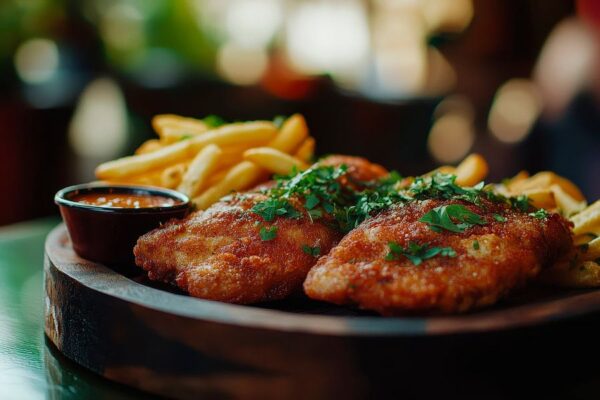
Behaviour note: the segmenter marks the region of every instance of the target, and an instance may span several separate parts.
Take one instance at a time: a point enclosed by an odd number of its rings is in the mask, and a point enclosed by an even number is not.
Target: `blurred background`
[[[335,152],[362,155],[407,175],[425,172],[438,165],[459,162],[468,152],[480,152],[492,166],[488,180],[499,180],[526,168],[533,172],[550,168],[576,182],[591,201],[600,198],[600,2],[593,0],[43,0],[1,0],[0,11],[0,225],[57,213],[52,195],[63,186],[93,180],[93,168],[102,161],[130,153],[141,142],[153,136],[149,120],[157,113],[176,113],[199,118],[213,113],[229,120],[271,119],[276,115],[304,114],[318,145],[318,154]]]

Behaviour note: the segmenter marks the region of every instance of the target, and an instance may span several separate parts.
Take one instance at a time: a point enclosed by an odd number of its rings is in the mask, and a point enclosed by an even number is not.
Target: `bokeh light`
[[[20,78],[25,82],[29,84],[37,84],[45,82],[49,80],[56,74],[59,64],[59,54],[58,49],[54,41],[42,38],[28,39],[20,45],[15,54],[14,61],[16,70]]]
[[[219,49],[217,56],[217,70],[223,78],[233,83],[240,85],[250,85],[255,84],[260,81],[267,68],[268,62],[267,52],[261,48],[252,48],[242,46],[232,41],[227,43]]]
[[[496,94],[491,107],[488,118],[488,125],[491,132],[498,140],[508,143],[515,143],[523,140],[527,135],[542,110],[542,100],[536,86],[532,81],[525,79],[511,79],[499,88]]]
[[[454,163],[459,161],[464,158],[472,147],[475,140],[475,135],[474,118],[475,114],[473,106],[470,100],[465,95],[452,95],[447,98],[438,105],[434,113],[435,119],[427,140],[428,149],[433,158],[440,163]]]
[[[267,46],[281,25],[283,18],[283,13],[282,2],[277,0],[238,0],[229,2],[225,19],[226,30],[230,39],[245,47],[252,48],[263,48]]]
[[[83,92],[76,107],[69,129],[69,142],[74,152],[80,157],[97,159],[114,157],[123,151],[127,141],[127,128],[128,124],[125,100],[119,87],[112,79],[104,78],[98,78],[90,83]]]
[[[300,2],[294,5],[289,16],[286,34],[287,53],[293,67],[306,74],[312,74],[331,73],[338,76],[342,79],[349,74],[355,74],[365,60],[369,47],[369,32],[364,2],[355,0],[313,1]]]

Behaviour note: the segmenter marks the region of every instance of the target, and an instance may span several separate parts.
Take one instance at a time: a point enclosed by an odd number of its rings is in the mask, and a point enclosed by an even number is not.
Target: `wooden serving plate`
[[[59,225],[47,238],[45,252],[45,332],[53,344],[67,357],[106,378],[157,394],[181,398],[196,398],[203,395],[213,398],[317,398],[379,396],[397,393],[425,395],[448,394],[448,384],[475,375],[477,381],[453,392],[465,395],[464,390],[486,390],[495,384],[495,370],[517,350],[522,354],[536,353],[536,371],[546,370],[544,381],[561,369],[543,363],[550,335],[563,335],[564,319],[592,314],[600,309],[600,290],[548,292],[534,288],[494,308],[464,315],[422,317],[386,318],[348,308],[300,299],[256,306],[240,306],[193,298],[147,281],[142,273],[124,276],[105,266],[79,258],[73,251],[64,225]],[[526,363],[511,366],[518,383],[520,371],[533,383],[532,366]],[[488,368],[490,379],[482,377],[480,368]],[[502,391],[511,386],[503,384]]]

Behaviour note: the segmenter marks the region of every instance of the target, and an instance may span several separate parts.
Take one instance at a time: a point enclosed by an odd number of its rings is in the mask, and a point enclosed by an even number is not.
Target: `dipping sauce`
[[[84,193],[75,195],[70,199],[73,201],[89,205],[114,208],[136,208],[167,207],[182,203],[179,201],[168,197],[156,195],[150,195],[127,193]]]

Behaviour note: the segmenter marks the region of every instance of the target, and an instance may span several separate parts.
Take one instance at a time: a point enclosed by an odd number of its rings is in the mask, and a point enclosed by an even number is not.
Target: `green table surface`
[[[43,330],[44,298],[43,279],[43,253],[45,237],[60,221],[56,218],[48,218],[0,228],[0,399],[129,399],[148,398],[148,395],[108,381],[86,370],[62,356],[45,337]]]

